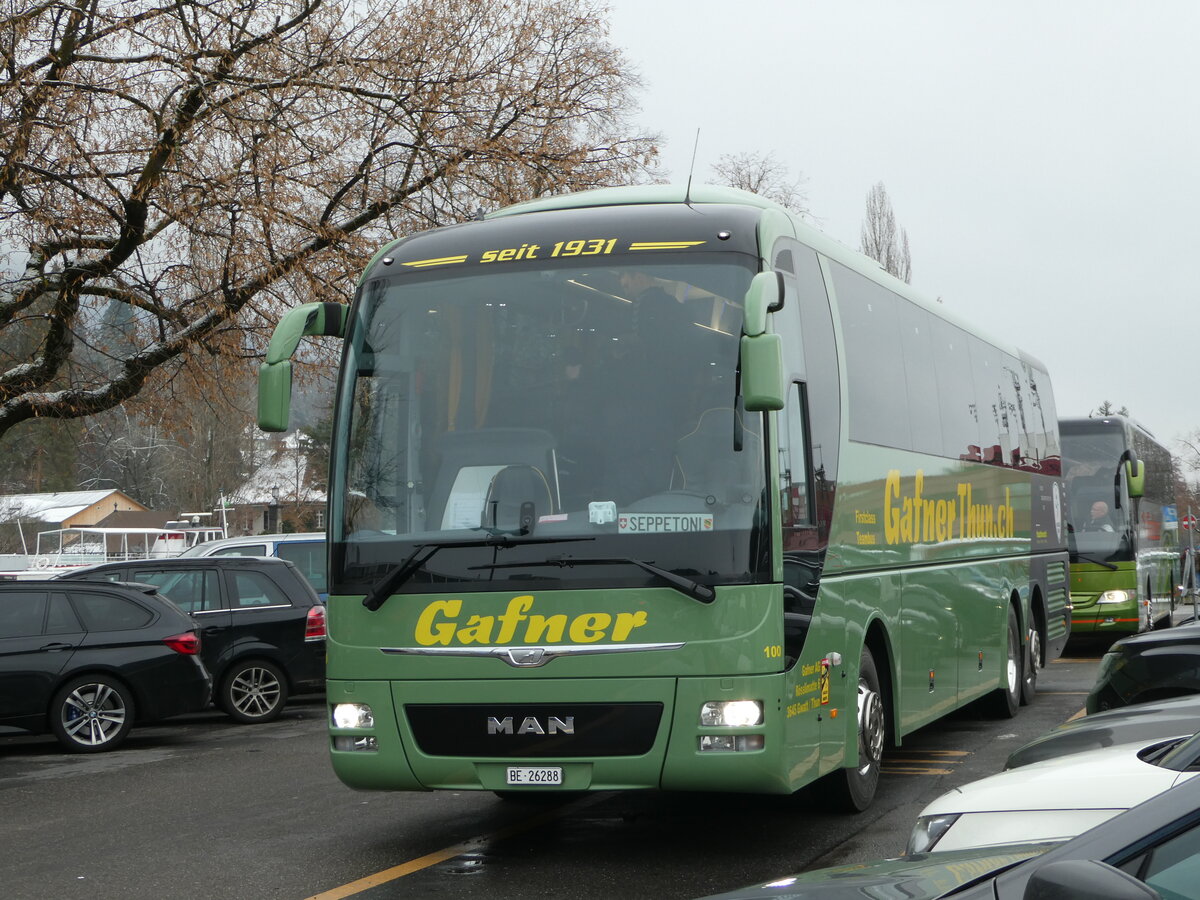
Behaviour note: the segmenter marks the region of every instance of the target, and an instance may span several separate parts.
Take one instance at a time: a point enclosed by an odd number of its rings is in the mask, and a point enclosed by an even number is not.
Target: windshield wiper
[[[490,569],[544,566],[554,566],[566,568],[578,565],[633,565],[655,576],[693,599],[706,604],[714,601],[715,595],[713,588],[645,561],[627,557],[596,558],[557,557],[540,561],[496,564],[470,567],[474,569]]]
[[[1110,570],[1116,571],[1119,567],[1116,565],[1101,559],[1086,555],[1076,551],[1070,555],[1073,561],[1082,560],[1098,564]]]
[[[362,600],[363,606],[372,611],[378,610],[389,597],[418,571],[440,550],[447,547],[466,548],[478,548],[482,547],[503,548],[535,544],[584,541],[592,541],[594,537],[554,538],[520,538],[518,533],[488,529],[471,529],[487,531],[487,537],[468,541],[449,540],[419,544],[408,558],[372,587]]]

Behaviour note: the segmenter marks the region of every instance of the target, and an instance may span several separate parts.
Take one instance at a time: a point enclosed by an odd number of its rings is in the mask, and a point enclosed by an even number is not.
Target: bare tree
[[[657,151],[652,138],[631,133],[632,91],[638,86],[621,54],[608,43],[598,0],[280,0],[268,4],[237,0],[0,0],[0,251],[7,254],[9,274],[0,286],[0,438],[22,420],[85,417],[151,392],[150,418],[162,414],[162,392],[184,387],[201,396],[215,386],[213,357],[254,357],[282,308],[310,300],[345,300],[368,255],[386,237],[467,218],[477,209],[549,193],[627,182],[650,166]],[[127,307],[118,341],[91,327],[111,302]],[[84,343],[104,365],[82,363]]]
[[[865,219],[862,226],[860,248],[862,252],[876,260],[891,274],[907,283],[911,282],[911,261],[907,231],[902,228],[898,229],[890,200],[883,182],[877,182],[867,195]]]
[[[807,216],[810,212],[804,187],[806,180],[803,176],[791,178],[786,165],[778,160],[773,153],[746,152],[735,154],[722,154],[711,168],[712,177],[719,183],[755,193],[800,215]]]

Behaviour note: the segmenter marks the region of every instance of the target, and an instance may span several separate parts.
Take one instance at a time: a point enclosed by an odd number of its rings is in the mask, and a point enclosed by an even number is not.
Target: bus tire
[[[1024,657],[1016,612],[1010,603],[1008,607],[1007,638],[1007,649],[1002,674],[1004,684],[990,696],[992,713],[998,718],[1014,718],[1019,710],[1024,679],[1022,670]]]
[[[1032,703],[1037,694],[1038,670],[1044,665],[1043,648],[1040,625],[1036,616],[1029,630],[1028,639],[1026,643],[1020,701],[1024,706]]]
[[[857,693],[858,764],[830,773],[816,783],[821,800],[837,811],[855,813],[867,809],[873,800],[879,780],[882,756],[887,740],[888,722],[877,669],[870,649],[864,646],[861,654]]]

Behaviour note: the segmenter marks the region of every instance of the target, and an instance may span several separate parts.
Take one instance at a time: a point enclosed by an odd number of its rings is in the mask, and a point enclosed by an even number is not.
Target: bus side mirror
[[[764,271],[754,276],[743,300],[744,317],[742,330],[744,335],[754,337],[761,335],[766,331],[767,313],[782,309],[784,290],[782,274],[772,271]]]
[[[1132,458],[1125,463],[1128,493],[1131,498],[1140,498],[1144,496],[1145,476],[1145,467],[1142,461]]]
[[[257,416],[259,428],[267,432],[285,432],[289,426],[291,392],[292,394],[292,365],[290,360],[285,360],[275,363],[265,363],[260,366],[258,384],[258,411]]]
[[[741,338],[740,353],[741,391],[745,410],[754,412],[783,409],[785,404],[785,388],[783,370],[782,340],[779,335],[763,333],[756,336],[745,336]]]
[[[265,361],[259,371],[258,424],[263,431],[278,432],[286,431],[289,426],[292,379],[291,359],[302,337],[309,335],[344,337],[349,307],[336,303],[309,303],[288,311],[281,319],[274,331],[266,353]]]

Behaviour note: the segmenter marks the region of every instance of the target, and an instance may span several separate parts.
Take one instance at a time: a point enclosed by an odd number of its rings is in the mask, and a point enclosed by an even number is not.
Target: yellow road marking
[[[489,834],[478,836],[373,874],[349,883],[312,896],[305,900],[341,900],[449,860],[494,841],[501,840],[530,830],[556,818],[566,811],[585,807],[604,799],[604,794],[594,794],[571,803],[558,807]]]
[[[944,749],[910,750],[898,749],[889,752],[888,756],[904,756],[909,753],[936,756],[943,756],[964,757],[970,755],[970,751],[952,750]]]
[[[922,775],[932,774],[945,775],[953,774],[953,770],[949,769],[930,768],[891,767],[884,764],[880,771],[885,774]]]

